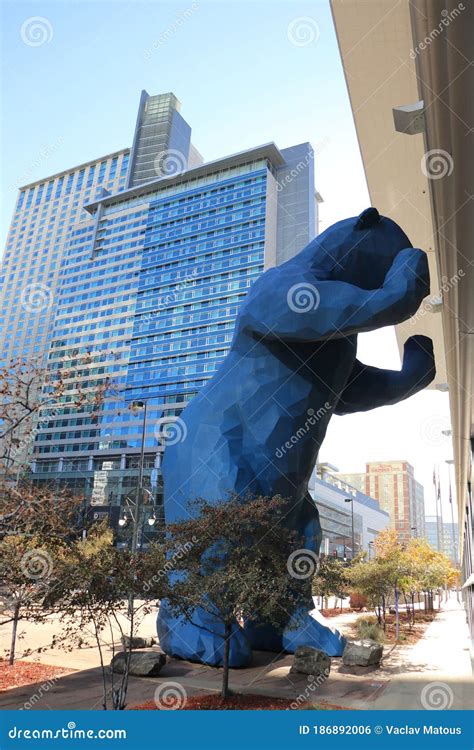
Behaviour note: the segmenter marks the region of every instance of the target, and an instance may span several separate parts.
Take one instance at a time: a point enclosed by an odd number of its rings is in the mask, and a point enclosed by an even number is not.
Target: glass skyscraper
[[[48,350],[48,366],[53,369],[67,368],[70,374],[61,402],[45,411],[33,447],[32,468],[36,482],[60,481],[85,494],[94,505],[120,505],[136,487],[141,448],[144,440],[145,483],[158,506],[160,501],[160,461],[170,427],[188,401],[213,374],[228,352],[238,308],[253,281],[266,269],[294,255],[315,235],[317,227],[313,151],[308,143],[281,150],[271,143],[204,164],[190,141],[191,130],[178,112],[173,94],[151,97],[143,93],[125,182],[116,189],[90,193],[80,204],[84,213],[69,226],[55,298],[55,310]],[[98,408],[93,405],[76,406],[78,386],[84,393],[107,380],[112,382],[112,392]],[[146,413],[135,405],[147,404]]]

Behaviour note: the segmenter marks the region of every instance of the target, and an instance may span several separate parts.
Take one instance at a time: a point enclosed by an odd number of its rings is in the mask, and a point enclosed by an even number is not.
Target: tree
[[[399,600],[400,594],[411,579],[414,573],[414,569],[410,557],[406,552],[405,546],[400,543],[397,532],[393,529],[384,529],[378,536],[374,542],[375,554],[375,560],[381,565],[385,575],[387,583],[393,590],[396,622],[396,638],[398,641],[400,631]]]
[[[103,687],[103,709],[107,710],[109,692],[111,696],[111,705],[114,710],[123,710],[126,706],[132,645],[132,641],[144,616],[151,611],[151,607],[160,596],[163,588],[165,559],[163,549],[152,545],[148,551],[132,553],[129,549],[119,550],[113,546],[113,532],[103,524],[96,524],[85,539],[77,540],[68,547],[67,552],[58,562],[55,573],[56,583],[52,596],[52,604],[61,612],[64,631],[53,639],[52,645],[66,648],[81,647],[84,643],[84,634],[91,627],[100,659]],[[124,670],[117,684],[114,672],[105,664],[104,651],[104,639],[107,633],[114,656],[118,638],[126,650]]]
[[[385,619],[387,606],[392,589],[392,585],[388,571],[387,563],[383,562],[379,559],[374,559],[368,562],[362,559],[354,562],[345,572],[346,579],[352,588],[366,597],[369,605],[375,610],[379,624],[385,629],[386,623]]]
[[[28,450],[38,430],[62,404],[94,413],[99,409],[107,394],[113,392],[113,385],[109,377],[92,379],[85,385],[80,385],[89,372],[93,377],[96,364],[90,351],[86,351],[80,354],[72,352],[66,357],[46,368],[37,360],[15,359],[0,368],[0,475],[7,481],[18,475],[27,464]]]
[[[192,624],[194,611],[199,607],[209,613],[223,626],[224,642],[222,684],[222,699],[227,699],[229,692],[229,653],[232,628],[237,619],[266,622],[283,631],[289,612],[294,612],[307,591],[307,584],[286,574],[289,555],[300,545],[284,527],[284,518],[287,506],[281,498],[254,497],[243,500],[237,496],[214,505],[199,499],[194,502],[195,517],[168,525],[167,557],[173,568],[166,594],[170,609],[177,615],[184,615]],[[183,547],[187,549],[186,555],[179,554]]]
[[[5,484],[0,484],[0,538],[6,535],[24,534],[41,538],[64,538],[81,530],[86,524],[84,500],[79,497],[74,497],[67,488],[58,489],[47,486],[40,486],[26,480],[22,482],[21,489]]]
[[[56,556],[81,529],[80,500],[71,496],[67,491],[53,492],[48,489],[26,484],[20,490],[4,485],[0,488],[0,625],[12,624],[11,645],[9,653],[10,664],[14,662],[19,623],[23,620],[43,622],[51,612],[47,605],[54,582],[53,571]]]
[[[405,597],[410,626],[415,617],[414,596],[416,592],[428,592],[428,600],[433,589],[447,585],[456,578],[456,572],[449,560],[444,554],[431,548],[425,539],[412,539],[406,544],[401,544],[395,529],[385,529],[375,540],[375,557],[369,562],[359,562],[346,571],[346,575],[352,586],[358,591],[366,596],[376,612],[380,623],[385,627],[385,612],[387,604],[393,596],[395,606],[396,626],[396,636],[398,641],[400,628],[399,605],[400,594]],[[410,613],[407,596],[411,597],[412,608]]]
[[[326,598],[334,595],[336,599],[340,598],[341,602],[341,610],[343,598],[347,595],[348,591],[347,579],[345,575],[345,571],[346,567],[343,562],[334,557],[326,556],[321,560],[319,568],[313,580],[313,595]]]
[[[414,593],[426,592],[428,596],[429,607],[432,608],[432,594],[433,590],[453,585],[459,577],[459,573],[445,554],[432,548],[426,539],[417,538],[409,540],[406,550],[412,564],[413,575],[407,588],[414,604]]]
[[[24,619],[33,622],[44,622],[50,613],[46,604],[53,581],[52,577],[54,550],[54,542],[48,545],[34,537],[25,535],[5,536],[0,542],[0,598],[1,602],[0,625],[11,623],[12,627],[9,661],[10,666],[14,663],[19,622]]]

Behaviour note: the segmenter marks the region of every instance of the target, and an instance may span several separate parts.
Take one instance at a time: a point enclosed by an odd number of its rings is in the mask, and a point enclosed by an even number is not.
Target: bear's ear
[[[371,207],[364,210],[359,216],[357,220],[355,225],[355,229],[367,229],[372,227],[379,222],[380,216],[378,211],[375,207]]]

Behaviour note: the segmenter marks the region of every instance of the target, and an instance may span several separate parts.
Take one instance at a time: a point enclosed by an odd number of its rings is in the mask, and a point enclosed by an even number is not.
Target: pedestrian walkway
[[[297,707],[304,703],[337,705],[345,708],[372,709],[471,708],[472,678],[468,634],[464,609],[454,600],[450,600],[427,629],[423,637],[413,646],[406,645],[389,648],[380,668],[354,675],[341,671],[341,659],[332,659],[331,674],[322,685],[317,686],[305,676],[288,674],[294,657],[285,654],[275,655],[255,651],[253,667],[230,671],[230,687],[237,692],[261,694],[276,697],[291,698]],[[34,696],[41,693],[40,699],[34,701],[34,708],[83,709],[100,709],[102,700],[101,673],[99,669],[84,669],[59,679],[46,690],[40,691],[40,686],[33,685],[8,691],[0,696],[0,709],[20,708]],[[184,661],[169,660],[158,678],[130,678],[128,702],[130,708],[153,698],[157,687],[166,682],[179,683],[188,695],[219,691],[222,677],[221,670]],[[331,623],[348,632],[348,627],[355,617],[352,612],[331,619]],[[69,655],[63,655],[63,663],[70,667]],[[48,662],[48,654],[42,661]]]
[[[460,603],[453,597],[442,605],[442,610],[428,627],[420,640],[411,647],[400,647],[385,661],[384,670],[391,678],[376,700],[374,708],[381,709],[420,709],[424,708],[455,709],[472,709],[473,681],[469,632],[466,621],[466,614]]]

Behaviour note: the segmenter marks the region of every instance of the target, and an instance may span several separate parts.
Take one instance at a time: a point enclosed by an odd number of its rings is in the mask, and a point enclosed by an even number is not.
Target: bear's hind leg
[[[157,621],[157,629],[160,646],[164,653],[173,657],[206,664],[212,666],[222,666],[224,654],[224,624],[208,612],[199,607],[193,612],[192,622],[184,617],[174,615],[167,606],[166,600],[161,601]],[[229,666],[233,668],[248,666],[251,662],[252,652],[247,637],[236,621],[234,625],[230,641]]]

